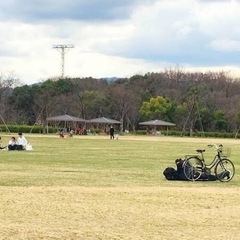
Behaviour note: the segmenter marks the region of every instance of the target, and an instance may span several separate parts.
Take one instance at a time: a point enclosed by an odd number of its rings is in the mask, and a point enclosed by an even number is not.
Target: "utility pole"
[[[62,73],[61,77],[64,78],[64,73],[65,61],[64,63],[65,59],[65,50],[67,49],[74,48],[74,45],[53,45],[53,48],[56,49],[61,52],[62,63],[61,65],[62,69]]]

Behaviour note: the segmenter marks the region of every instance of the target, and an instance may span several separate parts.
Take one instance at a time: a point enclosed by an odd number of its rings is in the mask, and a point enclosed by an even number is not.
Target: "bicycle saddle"
[[[199,149],[195,150],[199,153],[201,153],[205,152],[205,150]]]

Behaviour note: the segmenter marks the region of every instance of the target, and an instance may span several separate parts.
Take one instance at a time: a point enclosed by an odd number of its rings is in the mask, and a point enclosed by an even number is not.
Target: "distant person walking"
[[[114,139],[114,130],[113,126],[111,126],[109,131],[110,135],[110,139]]]

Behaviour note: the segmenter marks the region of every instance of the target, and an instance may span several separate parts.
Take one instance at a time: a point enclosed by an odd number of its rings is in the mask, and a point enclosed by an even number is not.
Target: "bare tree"
[[[20,85],[20,82],[18,78],[16,78],[14,73],[13,72],[10,72],[6,73],[1,73],[0,76],[0,113],[4,118],[7,121],[11,114],[10,113],[11,109],[9,107],[8,101],[8,97],[10,96],[12,91],[14,87],[16,87]]]
[[[130,122],[130,119],[134,119],[133,114],[135,113],[136,115],[136,108],[138,108],[138,102],[132,90],[124,87],[123,85],[116,85],[109,88],[109,97],[111,100],[110,104],[114,110],[115,114],[116,117],[120,118],[120,119],[122,123],[122,130],[124,130],[124,126],[128,125],[126,124],[130,124],[133,126],[134,124]]]

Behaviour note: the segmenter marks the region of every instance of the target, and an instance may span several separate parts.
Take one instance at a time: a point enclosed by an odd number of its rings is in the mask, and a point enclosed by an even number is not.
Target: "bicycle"
[[[199,179],[203,173],[210,174],[211,174],[211,170],[214,170],[214,172],[216,179],[222,182],[228,182],[234,177],[235,171],[235,167],[232,161],[227,158],[228,154],[226,155],[224,154],[223,149],[223,145],[211,144],[207,146],[209,147],[213,147],[213,145],[216,149],[217,153],[210,164],[206,164],[205,162],[204,155],[205,150],[203,149],[197,149],[196,152],[202,155],[187,155],[186,158],[185,162],[183,165],[184,174],[187,179],[191,181],[195,181]]]

